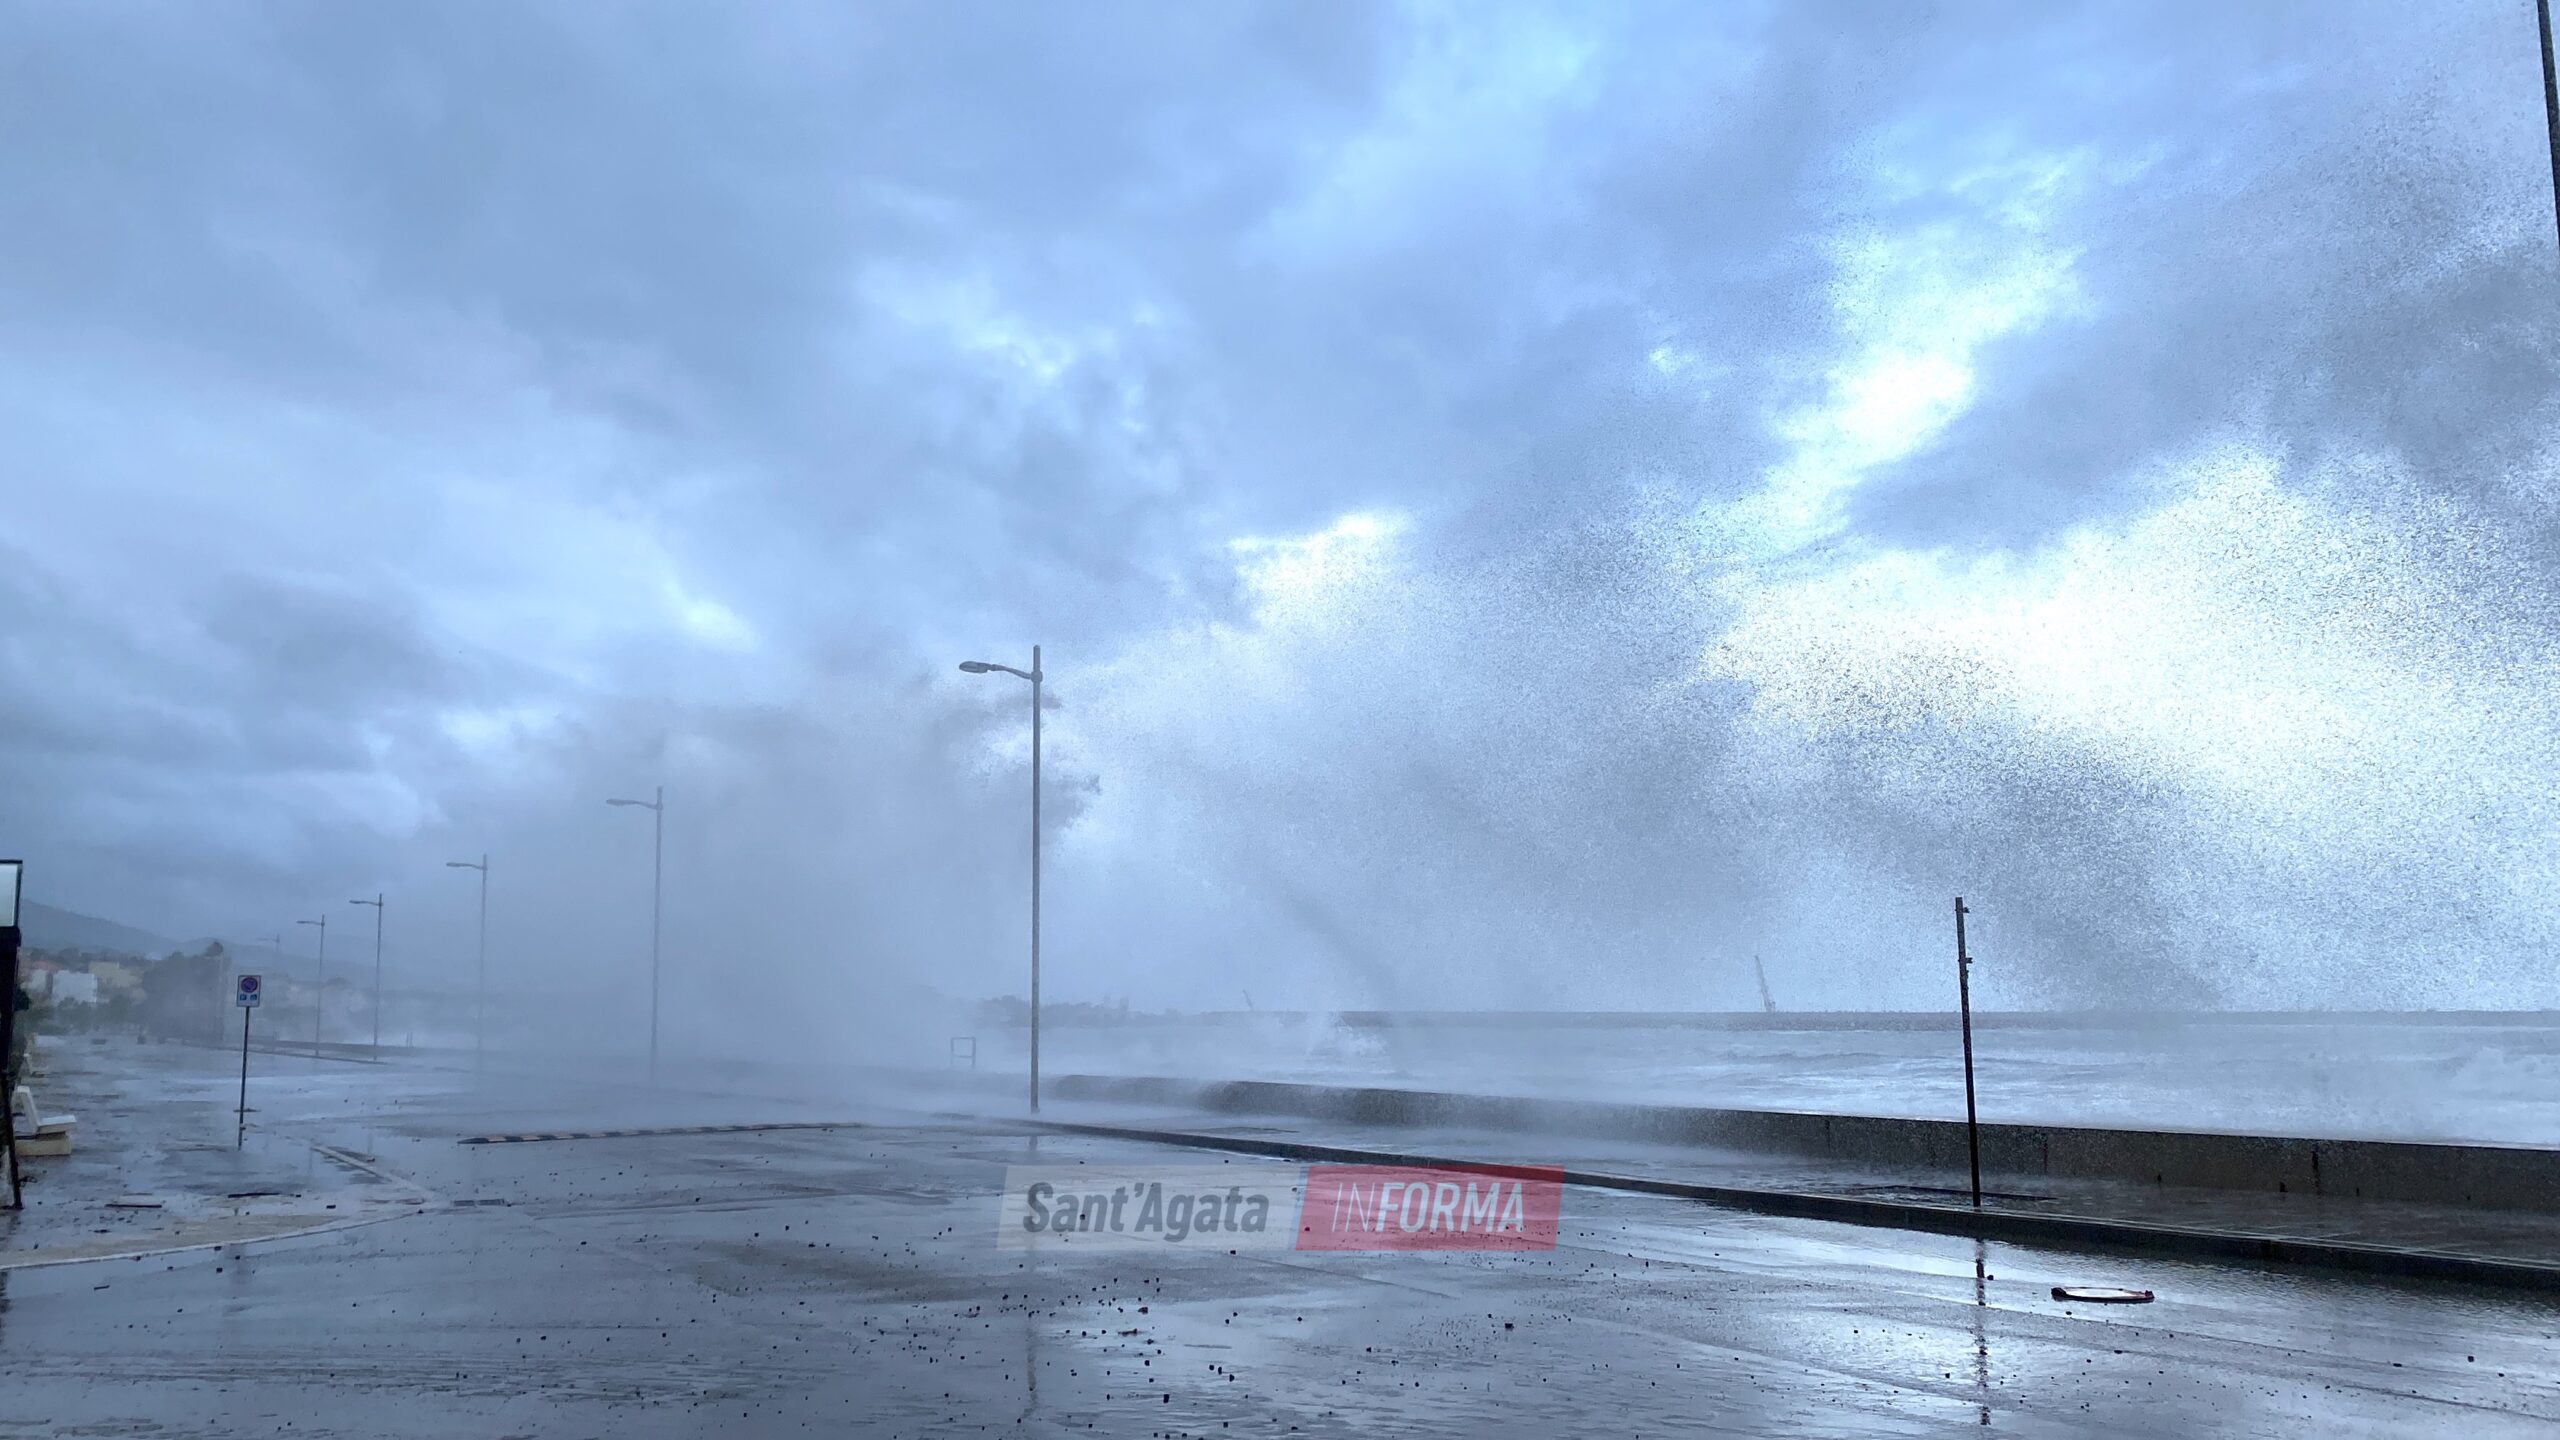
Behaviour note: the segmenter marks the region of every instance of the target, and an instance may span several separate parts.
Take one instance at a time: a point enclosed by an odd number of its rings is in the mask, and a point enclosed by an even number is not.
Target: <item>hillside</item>
[[[147,956],[179,948],[180,942],[118,923],[59,909],[32,900],[21,904],[22,943],[31,949],[95,948]]]

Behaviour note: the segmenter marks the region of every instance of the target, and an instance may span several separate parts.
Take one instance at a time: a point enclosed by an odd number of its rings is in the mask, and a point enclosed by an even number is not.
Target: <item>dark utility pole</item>
[[[2545,90],[2547,131],[2553,171],[2555,226],[2560,226],[2560,70],[2555,70],[2550,0],[2536,0],[2542,66]]]
[[[1957,954],[1959,965],[1959,987],[1967,1117],[1967,1132],[1973,1208],[1981,1208],[1982,1195],[1973,1047],[1970,1020],[1969,967],[1972,962],[1967,952],[1965,936],[1965,917],[1969,911],[1960,895],[1954,902]]]
[[[19,954],[22,936],[19,924],[19,902],[22,889],[23,861],[0,859],[0,980],[6,980],[0,987],[0,1092],[0,1144],[5,1153],[10,1210],[22,1209],[18,1153],[15,1141],[14,1097],[17,1074],[8,1062],[14,1058],[19,988]]]

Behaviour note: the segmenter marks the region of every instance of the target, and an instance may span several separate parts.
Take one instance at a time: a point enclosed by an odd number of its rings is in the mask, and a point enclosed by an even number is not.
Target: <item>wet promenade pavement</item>
[[[917,1113],[910,1096],[670,1094],[611,1080],[266,1057],[253,1088],[252,1154],[227,1162],[233,1058],[171,1047],[93,1047],[60,1055],[46,1108],[81,1111],[81,1152],[45,1171],[0,1260],[107,1228],[116,1256],[0,1272],[0,1435],[1278,1435],[2061,1434],[2550,1433],[2560,1422],[2560,1308],[2544,1297],[2054,1250],[1734,1213],[1661,1197],[1569,1188],[1557,1250],[1530,1255],[1229,1253],[1208,1248],[1033,1255],[996,1246],[996,1198],[1007,1164],[1198,1164],[1202,1152]],[[223,1220],[229,1191],[302,1218],[356,1215],[370,1222],[158,1253],[154,1233]],[[468,1136],[744,1125],[817,1126],[468,1145]],[[2159,1293],[2148,1306],[2091,1307],[2052,1300],[2055,1284],[2133,1285]],[[106,1200],[148,1186],[163,1207],[107,1220]]]

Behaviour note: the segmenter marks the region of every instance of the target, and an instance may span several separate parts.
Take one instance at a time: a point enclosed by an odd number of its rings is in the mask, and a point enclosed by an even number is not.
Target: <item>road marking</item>
[[[855,1128],[857,1122],[782,1122],[577,1131],[526,1132],[463,1137],[457,1143],[468,1145],[517,1144],[555,1141],[797,1130],[816,1130]]]
[[[404,1204],[374,1213],[326,1215],[309,1213],[241,1215],[184,1221],[162,1230],[119,1238],[0,1252],[0,1272],[118,1259],[139,1258],[294,1238],[356,1228],[420,1213],[417,1207]]]
[[[409,1179],[383,1166],[375,1157],[318,1142],[304,1141],[312,1151],[338,1165],[373,1177],[388,1194],[342,1191],[319,1212],[302,1209],[279,1211],[259,1209],[250,1194],[229,1195],[231,1213],[176,1217],[162,1228],[100,1239],[86,1238],[68,1243],[0,1251],[0,1274],[15,1270],[216,1249],[335,1232],[423,1213],[437,1204],[435,1197]],[[107,1202],[109,1208],[134,1208],[129,1201],[150,1200],[153,1208],[166,1208],[154,1197],[126,1196]],[[296,1196],[305,1203],[319,1197]]]

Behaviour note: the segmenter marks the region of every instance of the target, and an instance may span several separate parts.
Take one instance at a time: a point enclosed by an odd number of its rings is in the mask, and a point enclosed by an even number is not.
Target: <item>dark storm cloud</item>
[[[455,934],[442,859],[506,853],[508,918],[541,971],[610,989],[592,942],[633,876],[598,792],[670,784],[690,869],[684,939],[714,1028],[748,1008],[706,976],[755,964],[822,1023],[846,976],[946,965],[954,994],[1009,985],[1020,697],[949,677],[952,659],[1053,647],[1064,974],[1227,1004],[1224,979],[1183,990],[1201,953],[1274,969],[1309,1002],[1710,1003],[1756,936],[1784,936],[1838,1003],[1917,1003],[1877,938],[1985,883],[2009,898],[2034,999],[2160,999],[2222,992],[2193,956],[2221,941],[2301,962],[2176,900],[2199,855],[2246,856],[2215,786],[2025,714],[1949,728],[1915,667],[1878,713],[1772,752],[1750,678],[1699,672],[1739,604],[1897,544],[1979,559],[2147,512],[2163,465],[2239,435],[2298,458],[2281,483],[2308,488],[2320,457],[2387,452],[2419,488],[2322,481],[2345,511],[2396,505],[2413,553],[2460,548],[2420,513],[2431,496],[2495,520],[2514,576],[2540,563],[2552,320],[2527,25],[2500,6],[1878,6],[90,6],[21,10],[0,67],[0,395],[19,507],[1,751],[12,823],[69,901],[163,930],[238,924],[317,894],[415,883],[433,933]],[[1804,454],[1872,354],[1953,342],[1852,313],[1857,256],[1918,256],[1931,295],[1991,284],[2023,255],[2062,277],[2040,311],[1958,347],[1963,403],[1845,483],[1837,530],[1782,538],[1751,572],[1707,524]],[[1327,578],[1332,619],[1272,619],[1233,540],[1318,533],[1351,511],[1403,517],[1384,600]],[[2330,859],[2274,856],[2216,903],[2319,916]],[[2515,584],[2483,577],[2463,626],[2529,636],[2543,625]]]

